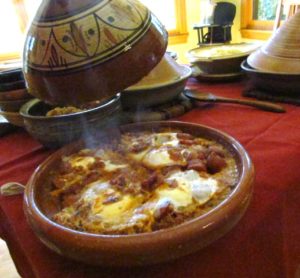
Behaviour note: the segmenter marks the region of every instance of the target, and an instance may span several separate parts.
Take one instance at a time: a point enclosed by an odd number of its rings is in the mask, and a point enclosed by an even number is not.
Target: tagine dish
[[[171,260],[203,248],[228,232],[238,221],[244,213],[251,199],[254,176],[254,169],[251,161],[243,147],[231,137],[219,131],[203,126],[177,122],[148,122],[125,125],[100,134],[95,137],[66,146],[53,154],[35,170],[26,187],[25,196],[25,214],[33,230],[43,243],[56,252],[67,257],[90,264],[113,266],[121,266],[146,265]]]

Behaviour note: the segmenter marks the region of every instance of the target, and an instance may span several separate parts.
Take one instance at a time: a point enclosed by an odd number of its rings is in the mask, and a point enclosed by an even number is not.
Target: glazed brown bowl
[[[237,164],[238,180],[236,187],[225,200],[205,214],[171,228],[164,229],[153,232],[130,235],[102,235],[76,231],[62,226],[50,220],[51,216],[57,211],[57,207],[50,201],[49,194],[51,189],[49,173],[56,167],[62,156],[68,155],[91,145],[87,142],[81,142],[66,146],[51,156],[37,168],[31,177],[26,187],[24,198],[24,209],[28,222],[39,239],[48,247],[61,255],[90,264],[109,266],[128,266],[154,264],[171,260],[199,250],[221,237],[236,225],[245,212],[251,199],[254,177],[254,169],[251,161],[246,151],[235,139],[215,129],[200,125],[177,122],[149,122],[137,124],[126,125],[117,130],[111,130],[110,136],[123,132],[142,131],[149,130],[153,131],[163,128],[174,128],[202,137],[215,140],[231,152]]]
[[[36,99],[29,101],[22,106],[20,110],[20,113],[24,121],[25,128],[31,135],[45,146],[49,148],[57,148],[80,138],[85,137],[92,136],[95,130],[99,131],[108,127],[112,127],[120,123],[120,115],[121,111],[120,94],[103,103],[93,108],[87,109],[76,113],[54,116],[46,116],[47,112],[53,108],[52,106],[48,105],[40,100]]]
[[[193,72],[189,66],[177,64],[177,63],[169,54],[165,54],[164,58],[161,61],[149,74],[136,84],[128,88],[121,93],[121,100],[123,108],[130,109],[140,109],[146,107],[157,106],[171,101],[178,97],[179,94],[183,92],[188,79]]]
[[[112,97],[117,93],[137,82],[146,75],[156,66],[163,56],[167,47],[168,37],[167,32],[164,27],[152,13],[140,2],[136,0],[87,0],[83,1],[79,0],[70,1],[66,0],[55,1],[49,0],[43,0],[29,29],[24,49],[24,74],[28,87],[29,93],[48,103],[56,105],[76,105],[96,100],[105,101]]]
[[[204,74],[226,74],[239,73],[241,72],[240,65],[243,60],[248,57],[248,55],[258,48],[259,46],[258,44],[250,43],[237,43],[235,44],[228,44],[222,45],[206,46],[193,49],[188,52],[188,58],[191,64],[196,67]]]

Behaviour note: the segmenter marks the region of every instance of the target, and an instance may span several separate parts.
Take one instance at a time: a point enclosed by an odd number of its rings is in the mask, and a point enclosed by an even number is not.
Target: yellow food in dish
[[[210,57],[214,58],[215,57],[220,57],[236,55],[241,54],[246,52],[242,50],[237,48],[223,46],[221,47],[212,48],[207,50],[202,50],[199,54],[199,56],[208,58]]]
[[[94,149],[85,149],[69,156],[63,157],[59,169],[54,173],[53,184],[52,197],[59,201],[61,208],[53,217],[54,221],[69,228],[90,233],[111,234],[131,234],[149,232],[174,226],[207,212],[227,197],[234,187],[237,181],[237,173],[235,160],[228,151],[219,144],[213,141],[195,137],[190,134],[170,130],[159,132],[151,132],[128,133],[122,134],[119,140],[108,145],[104,145]]]
[[[65,107],[57,107],[48,111],[46,114],[46,116],[50,117],[54,116],[58,116],[62,115],[71,114],[79,112],[82,112],[83,110],[72,106],[69,106]]]

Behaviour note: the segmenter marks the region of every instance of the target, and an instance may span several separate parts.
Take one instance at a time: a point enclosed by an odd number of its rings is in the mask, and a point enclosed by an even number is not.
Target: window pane
[[[143,4],[147,6],[159,19],[166,27],[168,30],[172,30],[176,29],[176,17],[175,0],[140,0]],[[30,19],[33,15],[34,16],[36,10],[41,2],[41,0],[25,0],[25,5]]]
[[[175,0],[140,0],[143,4],[147,6],[158,18],[165,26],[167,30],[175,30],[176,28],[176,23],[175,4]]]
[[[20,29],[18,20],[17,15],[14,8],[12,2],[5,0],[7,1],[0,1],[0,35],[1,39],[0,48],[0,55],[8,53],[20,52],[23,47],[19,43],[23,41],[23,36]]]
[[[27,14],[28,14],[28,18],[31,19],[33,18],[37,9],[42,1],[43,0],[26,0],[24,1],[25,5]]]
[[[276,12],[278,1],[279,0],[254,0],[253,3],[253,19],[256,20],[274,20],[276,16]],[[283,19],[285,19],[285,11],[283,11],[282,18]]]

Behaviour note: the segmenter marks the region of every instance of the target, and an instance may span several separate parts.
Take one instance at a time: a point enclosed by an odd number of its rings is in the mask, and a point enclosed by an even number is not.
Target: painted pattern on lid
[[[71,14],[67,17],[59,18],[55,21],[33,21],[28,33],[26,41],[27,46],[24,54],[28,68],[41,71],[45,73],[49,72],[67,72],[79,70],[92,64],[99,64],[105,62],[113,57],[129,50],[145,33],[149,28],[151,24],[151,15],[148,9],[137,0],[108,0],[102,1],[86,10]]]

